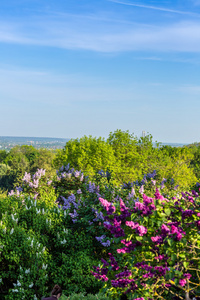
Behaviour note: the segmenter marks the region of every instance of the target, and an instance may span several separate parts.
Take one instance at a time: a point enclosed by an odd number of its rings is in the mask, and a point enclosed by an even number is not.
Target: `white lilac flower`
[[[32,300],[37,300],[38,299],[36,295],[34,293],[34,299]]]
[[[10,232],[10,235],[13,234],[14,230],[13,227]]]
[[[19,280],[17,280],[17,286],[21,286],[21,282],[20,284]]]
[[[42,266],[43,267],[41,268],[46,270],[48,266],[48,264],[45,265],[44,263]]]
[[[25,274],[26,274],[30,273],[30,269],[26,269],[28,270],[25,270]]]
[[[45,212],[44,207],[42,210],[43,215]]]
[[[64,239],[65,240],[61,241],[61,244],[65,244],[67,241]]]
[[[33,241],[32,239],[31,244],[30,246],[33,247],[33,243],[34,239]]]
[[[12,289],[12,292],[18,292],[18,289]]]
[[[32,288],[33,287],[33,283],[32,282],[29,286],[29,288]]]

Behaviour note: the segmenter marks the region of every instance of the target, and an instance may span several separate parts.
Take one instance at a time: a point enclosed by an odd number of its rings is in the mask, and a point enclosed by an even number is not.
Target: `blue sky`
[[[109,132],[119,129],[127,130],[140,136],[143,130],[152,134],[155,141],[185,143],[200,141],[200,35],[200,0],[148,0],[53,0],[0,0],[0,105],[1,109],[0,126],[0,136],[32,136],[74,138],[88,135],[108,137]]]

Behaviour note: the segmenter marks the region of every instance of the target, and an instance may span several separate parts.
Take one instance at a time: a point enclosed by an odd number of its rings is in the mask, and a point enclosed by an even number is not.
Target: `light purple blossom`
[[[139,193],[142,194],[144,193],[144,185],[142,185],[139,190]]]

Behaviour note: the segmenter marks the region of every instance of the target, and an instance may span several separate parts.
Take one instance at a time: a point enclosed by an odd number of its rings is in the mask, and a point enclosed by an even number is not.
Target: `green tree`
[[[112,146],[107,143],[103,138],[99,137],[100,138],[95,138],[91,136],[88,137],[84,136],[83,138],[71,140],[67,142],[63,150],[57,153],[56,158],[54,162],[57,168],[70,163],[70,166],[80,170],[84,171],[84,174],[91,176],[95,175],[96,171],[103,169],[104,170],[115,170],[118,163],[113,150]]]

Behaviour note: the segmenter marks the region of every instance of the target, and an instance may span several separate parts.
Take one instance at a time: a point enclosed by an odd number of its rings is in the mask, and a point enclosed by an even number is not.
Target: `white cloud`
[[[34,45],[67,49],[84,50],[103,52],[142,51],[159,51],[166,52],[170,51],[181,52],[200,52],[200,21],[184,21],[171,24],[161,24],[153,25],[149,24],[131,23],[127,24],[122,22],[117,23],[107,19],[103,22],[101,19],[89,16],[80,17],[79,15],[65,15],[61,17],[56,16],[52,17],[34,18],[28,20],[11,22],[0,22],[0,42],[27,45]]]
[[[34,71],[18,69],[0,68],[0,83],[1,107],[9,107],[11,102],[18,103],[19,106],[23,106],[23,103],[36,106],[39,105],[50,105],[54,106],[56,105],[66,107],[84,105],[112,103],[121,102],[121,98],[125,101],[129,101],[133,99],[133,87],[127,87],[125,93],[123,87],[116,87],[116,82],[111,80],[98,78],[77,74],[69,74],[63,75],[40,71]]]
[[[172,13],[184,15],[196,16],[200,16],[200,14],[188,11],[183,11],[172,9],[162,7],[154,6],[143,4],[139,4],[122,1],[116,0],[106,0],[108,1],[124,5],[137,7],[142,8],[161,11]],[[196,0],[195,3],[200,3],[200,1],[198,0]]]

